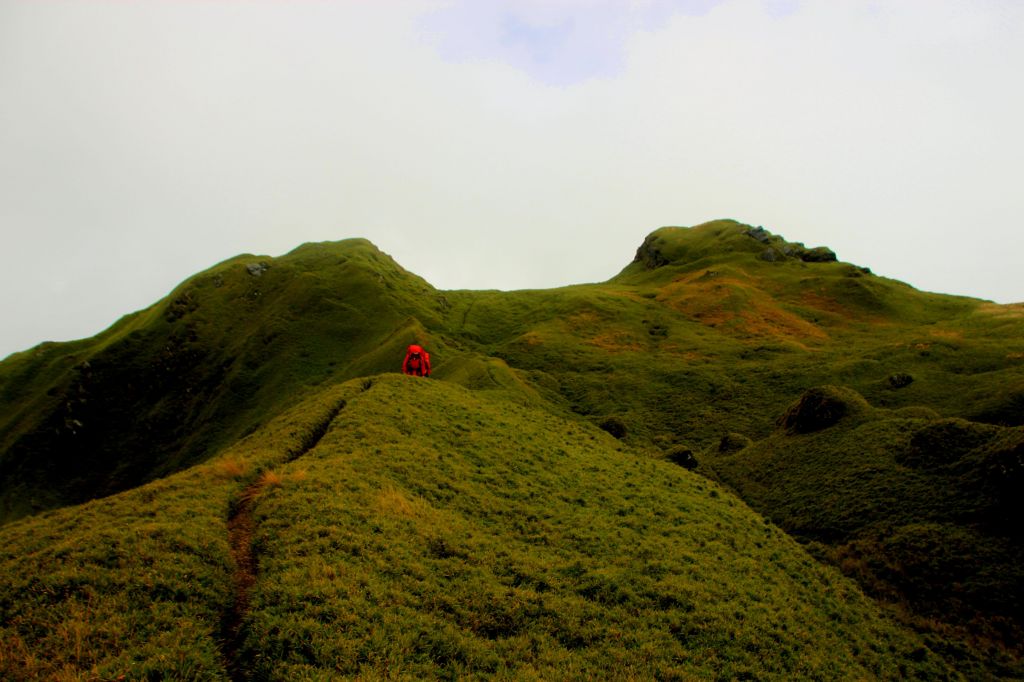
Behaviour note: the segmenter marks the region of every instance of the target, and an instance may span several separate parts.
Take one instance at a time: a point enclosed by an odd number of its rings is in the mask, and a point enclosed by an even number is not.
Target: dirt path
[[[227,522],[228,541],[234,564],[232,575],[233,600],[222,621],[222,650],[229,678],[236,682],[249,680],[252,672],[247,669],[242,650],[247,635],[245,621],[250,609],[250,596],[257,579],[258,567],[257,557],[253,549],[253,541],[256,529],[253,508],[264,486],[262,476],[248,485],[235,500]],[[310,431],[308,436],[296,451],[288,453],[284,463],[291,462],[312,451],[327,433],[334,420],[347,405],[343,399],[326,417]],[[370,378],[362,384],[362,392],[369,390],[374,383]]]
[[[253,551],[253,538],[255,527],[252,509],[254,500],[261,485],[257,482],[248,486],[239,497],[234,512],[228,520],[228,539],[235,566],[232,576],[234,599],[231,607],[226,615],[223,627],[223,647],[230,680],[245,680],[249,678],[241,664],[239,653],[245,638],[244,620],[249,610],[249,598],[251,587],[255,584],[257,568],[255,555]]]

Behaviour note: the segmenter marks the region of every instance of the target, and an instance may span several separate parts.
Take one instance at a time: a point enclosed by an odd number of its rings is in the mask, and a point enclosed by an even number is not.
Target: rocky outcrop
[[[655,234],[651,234],[646,238],[637,251],[633,262],[638,262],[643,264],[646,269],[651,270],[669,264],[670,260],[662,253],[658,245],[658,239]]]
[[[772,235],[763,226],[758,226],[756,227],[752,227],[744,231],[744,234],[762,243],[766,244],[770,243]]]
[[[803,243],[797,242],[790,243],[780,236],[773,234],[761,226],[746,229],[743,234],[769,247],[759,255],[760,259],[770,262],[784,261],[788,258],[793,258],[810,263],[833,262],[837,261],[836,253],[827,247],[822,246],[811,248],[805,247]]]
[[[833,262],[837,261],[837,256],[832,250],[823,246],[803,250],[798,256],[802,261],[815,263],[824,262]]]
[[[910,385],[914,380],[912,375],[905,373],[896,373],[888,376],[888,382],[891,387],[895,389],[903,388]]]
[[[265,262],[261,262],[257,263],[252,263],[247,265],[246,267],[248,274],[255,277],[259,277],[267,271],[270,266]]]

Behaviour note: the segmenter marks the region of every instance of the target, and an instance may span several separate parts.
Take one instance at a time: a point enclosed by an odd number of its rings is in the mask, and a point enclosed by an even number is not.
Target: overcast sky
[[[281,255],[303,242],[364,236],[439,288],[534,288],[606,280],[627,264],[647,233],[663,225],[691,225],[726,216],[765,227],[794,241],[831,246],[840,257],[924,289],[1012,302],[1024,300],[1024,85],[1024,3],[1017,0],[521,0],[180,2],[0,1],[0,357],[42,342],[92,336],[124,314],[149,305],[191,275],[238,253]]]

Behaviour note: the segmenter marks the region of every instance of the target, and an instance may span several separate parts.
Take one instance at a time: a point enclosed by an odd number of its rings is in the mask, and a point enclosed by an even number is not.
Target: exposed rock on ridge
[[[824,246],[808,248],[802,243],[798,242],[791,243],[779,236],[773,234],[761,226],[748,228],[744,231],[745,235],[769,247],[759,256],[764,260],[770,262],[782,261],[788,258],[797,258],[805,262],[834,262],[838,260],[834,251]]]

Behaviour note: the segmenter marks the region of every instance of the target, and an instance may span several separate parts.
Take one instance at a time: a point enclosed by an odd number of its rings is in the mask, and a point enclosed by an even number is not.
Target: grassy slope
[[[757,256],[764,245],[744,235],[744,225],[723,221],[687,230],[662,230],[667,256],[684,258],[649,271],[636,262],[609,283],[549,292],[517,292],[469,309],[467,328],[487,343],[487,352],[506,358],[511,365],[548,374],[577,412],[597,416],[618,412],[637,435],[648,439],[685,437],[710,447],[726,431],[738,431],[757,438],[768,435],[779,412],[810,386],[827,383],[849,384],[879,406],[926,405],[946,416],[979,417],[1020,424],[1024,377],[1024,311],[965,298],[926,294],[843,263],[765,262]],[[895,373],[910,373],[916,381],[904,390],[893,390],[887,380]],[[524,319],[518,329],[507,320]]]
[[[490,354],[499,356],[574,410],[596,422],[614,415],[628,427],[627,440],[639,446],[693,446],[706,474],[722,476],[760,510],[803,538],[826,542],[818,552],[844,568],[874,594],[898,602],[916,624],[944,635],[954,660],[974,657],[962,649],[981,649],[981,664],[993,663],[991,674],[1006,674],[1004,663],[1019,672],[1022,586],[1017,568],[1021,550],[1020,534],[991,514],[963,514],[962,509],[991,509],[994,483],[967,459],[956,477],[916,471],[895,463],[893,455],[908,443],[907,418],[917,418],[919,428],[938,423],[940,417],[958,417],[1005,425],[1021,425],[1024,405],[1024,309],[1020,306],[998,306],[978,300],[924,293],[841,262],[809,263],[793,258],[769,262],[759,258],[766,245],[746,235],[747,226],[721,221],[691,229],[669,228],[653,233],[639,259],[609,283],[554,291],[449,295],[464,312],[456,322]],[[811,386],[833,383],[853,387],[877,406],[891,409],[904,426],[879,430],[871,438],[880,474],[865,475],[856,434],[843,447],[826,432],[807,436],[802,446],[776,435],[775,420]],[[767,442],[758,452],[773,452],[771,487],[762,486],[761,458],[748,452],[731,460],[714,459],[721,437],[732,431]],[[882,515],[834,529],[835,517],[868,504]],[[1019,479],[1019,453],[1004,447],[1007,481]],[[902,374],[914,378],[908,386],[897,387],[889,380]],[[659,267],[648,269],[643,261],[652,254]],[[919,503],[894,502],[909,497]]]
[[[705,448],[713,446],[724,432],[737,431],[756,438],[768,436],[780,411],[810,386],[827,383],[849,384],[880,406],[926,405],[942,414],[1019,424],[1024,388],[1024,317],[1016,309],[964,298],[925,294],[844,263],[764,262],[757,256],[763,245],[743,234],[743,226],[726,221],[665,234],[681,242],[698,242],[693,261],[672,262],[648,272],[639,262],[608,283],[546,291],[500,292],[445,292],[453,307],[445,319],[445,334],[482,354],[504,359],[545,395],[596,421],[611,414],[622,418],[636,441],[668,443],[682,439]],[[913,375],[914,384],[894,391],[887,379],[898,372]]]
[[[703,471],[743,491],[757,490],[758,465],[712,457],[723,434],[734,431],[764,443],[746,454],[773,452],[776,490],[811,491],[803,496],[750,497],[750,502],[795,533],[826,542],[818,553],[836,561],[874,593],[905,601],[919,619],[936,617],[956,628],[975,627],[996,637],[1005,630],[1006,611],[992,608],[993,589],[941,593],[958,601],[921,601],[917,583],[899,578],[894,564],[919,564],[938,547],[951,552],[950,561],[968,561],[979,546],[961,539],[975,534],[991,540],[983,553],[990,568],[1012,565],[1021,543],[990,519],[951,515],[938,523],[911,506],[890,506],[887,488],[913,479],[916,496],[942,499],[949,480],[890,467],[881,477],[836,477],[827,465],[801,468],[786,459],[797,441],[776,434],[775,419],[809,387],[828,383],[852,387],[877,407],[929,424],[944,416],[1020,426],[1024,409],[1024,308],[921,292],[842,262],[810,262],[778,255],[793,248],[775,235],[760,242],[734,221],[719,221],[694,228],[664,228],[650,236],[633,264],[607,283],[544,291],[500,292],[437,292],[361,240],[303,247],[281,259],[238,258],[191,279],[161,304],[129,317],[95,340],[46,346],[0,363],[0,489],[6,518],[133,485],[208,457],[322,384],[393,368],[404,344],[416,339],[431,347],[438,378],[499,392],[510,401],[596,422],[613,415],[626,425],[629,446],[657,451],[686,443],[695,449]],[[856,508],[864,500],[893,514],[886,529],[928,524],[929,542],[889,541],[854,525],[828,536],[837,509]],[[805,438],[821,462],[845,461],[832,431]],[[981,478],[966,476],[958,494],[977,508],[990,496]],[[897,452],[907,434],[880,428],[874,450]],[[822,527],[792,524],[785,506],[799,498],[806,516]],[[257,279],[244,266],[263,259],[271,268]],[[914,382],[896,389],[889,377],[910,374]],[[124,389],[141,380],[152,390],[133,393]],[[91,376],[75,369],[88,357]],[[776,253],[774,262],[761,258],[767,248]],[[1006,601],[1019,604],[1019,589]]]
[[[212,679],[225,675],[218,624],[232,601],[226,518],[243,487],[263,470],[254,507],[259,574],[246,624],[242,663],[267,679],[487,676],[521,679],[752,677],[903,678],[956,677],[919,639],[887,621],[851,583],[813,561],[799,546],[718,486],[680,468],[632,454],[601,431],[493,393],[471,392],[450,383],[389,376],[327,388],[211,462],[120,495],[0,527],[0,609],[3,647],[0,669],[5,679],[175,676]],[[344,399],[346,405],[311,452],[310,436]]]
[[[302,450],[312,434],[340,402],[358,390],[346,384],[323,391],[239,443],[214,460],[125,493],[46,513],[0,527],[0,678],[7,680],[50,679],[116,679],[124,673],[131,679],[214,679],[225,670],[220,647],[221,620],[234,598],[231,577],[232,564],[225,524],[232,503],[250,480]]]
[[[438,296],[425,282],[403,270],[364,239],[302,247],[279,259],[239,256],[190,279],[154,307],[128,317],[94,339],[66,344],[45,344],[0,362],[0,521],[128,488],[195,464],[238,439],[322,383],[392,369],[402,348],[416,336],[421,320],[429,324],[437,321]],[[246,269],[261,262],[270,267],[257,277]]]
[[[711,465],[744,499],[795,536],[811,543],[813,550],[854,577],[874,595],[906,606],[905,620],[934,635],[931,642],[964,670],[1019,678],[1024,672],[1019,660],[1005,651],[1019,647],[1024,619],[1024,555],[1019,528],[1024,428],[1004,428],[955,419],[938,420],[915,418],[896,411],[872,409],[852,395],[859,406],[834,425],[811,433],[794,433],[783,429],[741,451],[712,456]]]
[[[437,292],[362,240],[304,246],[279,259],[238,257],[185,282],[165,300],[128,318],[95,339],[69,344],[47,344],[0,362],[0,520],[126,488],[203,460],[257,426],[319,384],[392,369],[403,345],[417,339],[432,346],[441,374],[473,372],[479,385],[519,382],[523,388],[596,420],[613,413],[622,418],[639,441],[667,443],[683,439],[707,448],[728,430],[763,438],[781,409],[809,386],[827,383],[849,384],[879,406],[927,405],[943,415],[1019,424],[1024,397],[1024,311],[969,299],[925,294],[843,263],[765,262],[758,257],[766,245],[743,234],[745,227],[728,220],[691,229],[669,228],[656,232],[647,247],[667,263],[650,271],[637,261],[608,284],[519,292]],[[886,379],[901,371],[915,377],[911,386],[895,392]],[[257,278],[245,267],[262,261],[271,267]]]

